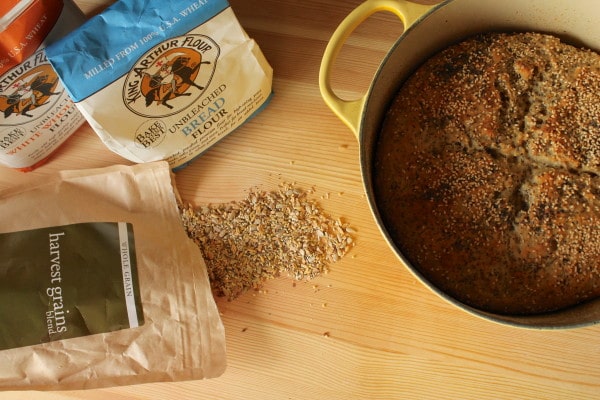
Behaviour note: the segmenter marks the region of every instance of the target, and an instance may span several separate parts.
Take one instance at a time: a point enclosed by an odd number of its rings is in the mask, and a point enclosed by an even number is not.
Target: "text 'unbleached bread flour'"
[[[0,7],[0,163],[10,167],[26,171],[32,170],[44,162],[85,120],[73,103],[47,59],[44,48],[81,24],[84,20],[84,16],[70,0],[21,0],[9,2]]]
[[[49,58],[80,110],[108,148],[133,162],[167,160],[172,168],[183,166],[245,122],[263,106],[271,96],[272,70],[256,43],[247,36],[226,0],[179,0],[166,2],[159,0],[123,0],[117,2],[48,49]]]

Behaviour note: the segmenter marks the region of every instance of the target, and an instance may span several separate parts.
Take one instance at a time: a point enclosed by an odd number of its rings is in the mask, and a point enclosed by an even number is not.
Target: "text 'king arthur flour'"
[[[242,124],[266,104],[271,95],[272,70],[256,43],[247,36],[226,0],[123,0],[117,2],[47,49],[48,57],[80,110],[106,146],[116,153],[134,162],[166,160],[173,169],[183,166]]]
[[[84,20],[84,14],[69,0],[3,0],[0,9],[0,164],[24,171],[30,171],[43,163],[85,120],[63,88],[57,75],[48,61],[44,48],[81,24]]]

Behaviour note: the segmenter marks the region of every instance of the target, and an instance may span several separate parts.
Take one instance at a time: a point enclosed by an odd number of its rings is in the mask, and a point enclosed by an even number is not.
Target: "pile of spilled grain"
[[[286,183],[271,192],[251,190],[246,199],[223,204],[196,206],[186,205],[181,207],[182,220],[188,234],[199,246],[204,257],[213,289],[218,296],[224,296],[232,300],[251,289],[259,289],[265,281],[285,274],[297,280],[310,279],[327,272],[330,264],[336,262],[354,246],[353,229],[339,219],[335,219],[326,214],[316,202],[308,197],[310,193]]]

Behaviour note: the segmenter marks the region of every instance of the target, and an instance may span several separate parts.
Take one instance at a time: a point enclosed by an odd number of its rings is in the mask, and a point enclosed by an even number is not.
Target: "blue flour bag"
[[[248,120],[267,103],[272,93],[272,70],[258,46],[244,31],[226,0],[120,0],[45,50],[47,56],[78,108],[106,146],[116,153],[136,163],[164,160],[173,168],[182,167]]]

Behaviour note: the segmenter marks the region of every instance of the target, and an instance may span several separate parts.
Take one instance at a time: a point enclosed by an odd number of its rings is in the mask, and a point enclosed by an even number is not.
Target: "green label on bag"
[[[144,324],[137,273],[133,228],[131,224],[120,222],[112,223],[85,223],[0,234],[0,350],[135,327]]]

